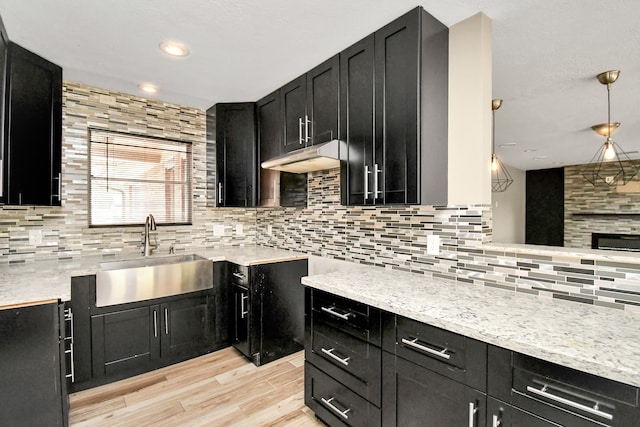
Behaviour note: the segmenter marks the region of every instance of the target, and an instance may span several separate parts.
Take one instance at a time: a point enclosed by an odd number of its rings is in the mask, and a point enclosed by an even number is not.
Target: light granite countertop
[[[66,301],[71,299],[71,277],[95,274],[100,268],[100,263],[106,261],[113,261],[139,258],[143,256],[136,252],[81,257],[77,259],[37,261],[25,263],[7,264],[0,264],[0,309],[15,306],[36,304],[47,301],[58,300]],[[227,246],[215,248],[185,248],[176,254],[195,254],[214,261],[221,261],[225,260],[246,266],[307,258],[307,254],[285,250],[258,246]],[[157,257],[167,256],[167,254],[151,255]]]
[[[498,346],[586,372],[635,386],[640,386],[640,315],[615,309],[521,294],[505,290],[427,277],[423,275],[394,271],[373,267],[364,270],[334,272],[303,277],[302,284],[357,301]]]

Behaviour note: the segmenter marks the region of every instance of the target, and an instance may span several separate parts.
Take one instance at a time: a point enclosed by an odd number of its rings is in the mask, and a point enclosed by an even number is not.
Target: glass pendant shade
[[[501,107],[502,103],[502,99],[494,99],[492,102],[492,145],[491,168],[491,178],[492,192],[504,192],[514,182],[508,170],[499,159],[495,151],[495,111]]]

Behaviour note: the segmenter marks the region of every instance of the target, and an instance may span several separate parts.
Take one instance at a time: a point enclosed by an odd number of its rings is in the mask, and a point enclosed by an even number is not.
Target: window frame
[[[193,149],[194,143],[191,141],[173,138],[160,137],[93,127],[88,127],[87,130],[87,191],[88,198],[87,203],[88,210],[87,214],[88,226],[90,229],[111,228],[129,228],[138,227],[144,223],[144,218],[140,218],[140,223],[126,223],[92,224],[92,185],[93,181],[92,172],[92,145],[94,141],[92,139],[92,132],[97,132],[110,135],[121,136],[127,138],[138,138],[162,142],[174,143],[188,145],[187,154],[188,165],[186,167],[189,172],[187,183],[189,195],[188,200],[188,221],[182,222],[164,222],[156,219],[157,225],[170,226],[193,226],[194,202],[194,193],[193,176],[194,170]]]

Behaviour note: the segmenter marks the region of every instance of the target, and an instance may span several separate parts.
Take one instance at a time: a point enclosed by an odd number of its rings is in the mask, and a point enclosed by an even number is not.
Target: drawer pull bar
[[[412,340],[408,340],[403,337],[402,343],[410,347],[435,355],[444,359],[449,360],[451,355],[447,353],[448,349],[444,349],[439,351],[435,349],[428,347],[422,345],[417,343],[418,339],[416,338]]]
[[[566,405],[589,413],[604,418],[608,420],[613,420],[613,415],[599,410],[599,404],[596,402],[593,407],[587,406],[570,400],[547,392],[548,386],[545,384],[541,390],[531,386],[527,386],[527,391],[549,399]]]
[[[245,278],[244,274],[237,272],[233,272],[232,275],[237,278],[241,280],[244,280]]]
[[[342,364],[346,366],[350,365],[349,364],[350,357],[342,358],[339,357],[332,352],[336,349],[333,348],[329,349],[321,348],[321,351],[325,354]]]
[[[345,320],[349,320],[350,316],[355,316],[353,313],[349,312],[344,313],[340,313],[334,310],[334,307],[327,307],[321,306],[321,310],[339,318]]]
[[[348,420],[348,416],[347,413],[349,413],[351,409],[352,408],[347,408],[346,410],[342,411],[331,402],[333,402],[335,398],[333,397],[329,399],[321,398],[321,401],[327,406],[343,418],[343,419]]]
[[[492,419],[492,427],[500,427],[501,425],[501,421],[497,414],[493,414]]]

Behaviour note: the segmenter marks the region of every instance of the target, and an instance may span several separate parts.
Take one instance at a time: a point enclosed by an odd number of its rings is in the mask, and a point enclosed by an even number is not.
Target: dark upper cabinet
[[[285,101],[281,94],[285,88],[281,88],[256,102],[259,155],[258,165],[259,169],[259,207],[294,206],[306,206],[307,184],[307,174],[296,174],[261,168],[260,164],[283,153],[283,144],[284,136],[287,131],[286,125],[283,127],[283,118],[284,110],[281,106]],[[289,85],[291,89],[290,108],[293,104],[293,99],[300,94],[293,86]]]
[[[338,136],[339,72],[339,56],[336,55],[308,72],[289,83],[280,89],[281,106],[284,123],[284,136],[283,151],[287,152],[332,140]]]
[[[2,47],[6,46],[6,60],[4,80],[3,114],[2,175],[2,194],[0,201],[5,204],[16,205],[36,205],[55,206],[61,204],[61,151],[62,129],[62,68],[12,42],[7,42],[3,36]]]
[[[347,49],[340,54],[340,104],[341,138],[347,142],[346,162],[341,163],[341,196],[343,204],[360,205],[371,199],[371,192],[373,188],[369,183],[370,168],[375,165],[374,150],[374,37],[371,35]]]
[[[306,76],[303,75],[280,89],[282,116],[284,123],[283,133],[284,139],[283,151],[288,152],[305,147],[308,136],[308,128],[307,124],[308,116],[306,113]]]
[[[314,68],[306,74],[306,108],[308,119],[306,133],[307,145],[314,145],[330,141],[337,138],[339,133],[338,125],[339,119],[339,54],[335,56]]]
[[[416,8],[342,52],[340,61],[341,121],[341,138],[347,142],[347,161],[343,168],[342,203],[350,205],[375,204],[418,204],[447,205],[447,171],[448,45],[448,28],[420,8]]]
[[[207,110],[207,116],[215,115],[215,120],[207,120],[208,124],[215,124],[216,168],[216,180],[217,184],[216,193],[216,207],[255,207],[258,199],[257,176],[257,146],[254,103],[219,103]]]

